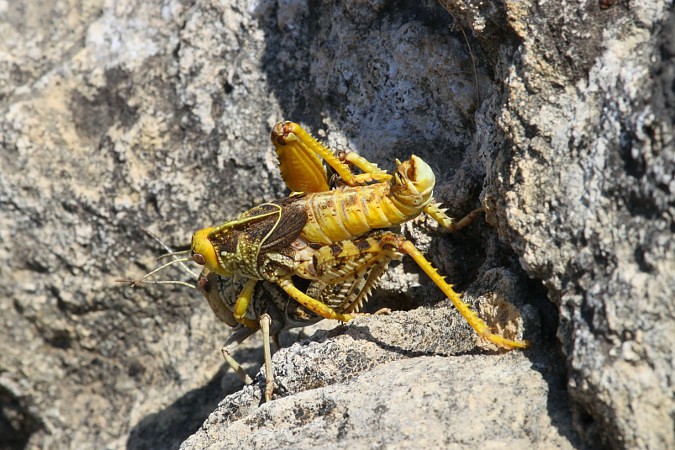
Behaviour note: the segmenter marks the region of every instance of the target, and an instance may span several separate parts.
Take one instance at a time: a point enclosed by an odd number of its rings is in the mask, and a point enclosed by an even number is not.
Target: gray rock
[[[505,74],[505,100],[498,119],[508,139],[489,175],[486,201],[493,206],[487,218],[518,254],[527,273],[543,281],[560,312],[558,334],[570,373],[568,383],[577,427],[586,441],[618,448],[671,448],[675,443],[675,406],[672,380],[675,333],[672,304],[675,291],[674,204],[675,164],[672,53],[673,23],[672,2],[644,2],[627,10],[618,4],[608,9],[589,8],[576,15],[563,4],[542,6],[522,3],[506,8],[511,24],[522,42]],[[551,22],[565,16],[565,23],[551,28]]]
[[[673,26],[672,2],[644,0],[602,8],[598,2],[433,2],[347,1],[321,5],[300,0],[244,2],[121,1],[76,3],[59,1],[0,2],[0,360],[0,444],[9,448],[167,448],[224,447],[237,436],[252,446],[316,447],[475,446],[666,448],[675,446],[672,375],[675,328],[671,306],[674,288],[673,212]],[[458,218],[484,203],[488,225],[482,219],[458,235],[448,236],[424,218],[402,228],[485,317],[499,316],[494,305],[514,305],[533,348],[524,353],[496,354],[485,347],[410,260],[392,267],[373,298],[372,310],[384,305],[410,311],[362,319],[292,345],[292,335],[274,359],[279,387],[275,401],[259,407],[263,378],[245,388],[223,364],[218,350],[229,335],[196,292],[159,285],[130,290],[114,280],[139,276],[155,267],[160,248],[140,230],[145,226],[177,248],[187,245],[194,229],[218,223],[258,203],[286,195],[268,137],[272,125],[283,118],[300,122],[332,147],[354,149],[386,169],[413,152],[430,163],[437,174],[436,197]],[[261,363],[260,342],[252,338],[234,354],[253,375]],[[194,280],[178,270],[166,270],[164,279]]]
[[[569,416],[558,404],[551,412],[546,402],[566,397],[562,383],[550,387],[539,370],[546,370],[543,365],[537,368],[520,352],[506,355],[439,357],[423,356],[383,363],[344,382],[306,391],[253,408],[240,419],[230,423],[233,403],[241,404],[242,396],[232,395],[211,415],[202,428],[182,445],[181,449],[234,448],[446,448],[476,446],[487,448],[502,448],[506,445],[522,448],[573,448],[570,442]],[[531,403],[514,401],[514,394],[518,397],[532,399]],[[475,383],[476,376],[482,380],[480,386]]]

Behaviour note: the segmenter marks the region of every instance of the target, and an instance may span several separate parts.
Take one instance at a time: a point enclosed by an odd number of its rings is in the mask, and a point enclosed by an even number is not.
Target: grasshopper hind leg
[[[510,349],[517,348],[527,348],[530,344],[526,341],[521,341],[511,340],[492,332],[490,328],[466,303],[462,301],[460,295],[453,290],[451,285],[445,281],[445,277],[441,276],[438,272],[426,258],[412,243],[401,236],[393,233],[385,236],[385,245],[393,245],[397,251],[409,255],[427,275],[441,290],[453,304],[463,317],[476,332],[480,336],[490,342],[502,348]]]
[[[340,276],[347,275],[338,269],[347,262],[355,271],[357,264],[365,265],[382,262],[384,267],[393,259],[398,259],[402,253],[409,255],[417,264],[441,290],[453,304],[478,335],[502,348],[524,348],[528,346],[528,342],[511,340],[492,332],[490,328],[461,298],[452,288],[418,249],[409,241],[402,236],[391,232],[384,232],[380,234],[374,234],[369,237],[353,241],[346,241],[322,248],[317,254],[317,270],[325,270],[327,274],[333,273],[337,278],[333,281],[338,281]]]

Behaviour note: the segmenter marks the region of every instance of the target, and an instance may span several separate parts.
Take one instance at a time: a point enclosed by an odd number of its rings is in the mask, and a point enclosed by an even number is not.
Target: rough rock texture
[[[98,1],[0,2],[0,364],[0,448],[168,448],[225,447],[228,442],[306,448],[321,446],[569,447],[667,448],[675,446],[673,388],[675,253],[673,248],[675,172],[674,18],[671,1],[582,2],[364,1]],[[414,152],[430,163],[439,177],[435,196],[458,218],[482,203],[489,208],[486,217],[457,236],[448,236],[424,218],[402,229],[463,292],[486,319],[501,315],[494,305],[514,304],[522,317],[526,336],[535,344],[528,352],[499,355],[486,348],[409,260],[390,268],[372,305],[418,310],[365,318],[289,346],[275,355],[279,399],[258,408],[263,379],[245,388],[222,362],[218,349],[229,333],[194,291],[163,286],[123,288],[114,279],[139,276],[154,267],[161,248],[140,231],[146,226],[174,247],[186,246],[194,229],[222,221],[260,202],[285,195],[268,138],[270,127],[282,118],[300,122],[333,147],[355,149],[384,168]],[[253,339],[234,354],[253,374],[262,358]],[[164,278],[193,280],[176,269]]]
[[[231,396],[206,422],[203,429],[185,442],[182,448],[345,448],[454,448],[479,446],[483,448],[526,447],[571,448],[569,418],[559,405],[547,410],[547,402],[559,400],[566,403],[563,385],[550,386],[538,370],[545,370],[545,363],[535,369],[526,356],[515,354],[489,357],[464,355],[451,358],[424,356],[384,363],[352,379],[306,391],[258,407],[257,403],[244,410],[231,411],[231,403],[243,404],[243,398],[250,397],[252,389],[245,388],[240,395]],[[533,402],[513,402],[514,394]],[[332,348],[325,351],[334,356],[336,350]],[[478,373],[482,384],[474,383]]]
[[[504,73],[504,103],[498,119],[510,144],[501,151],[490,175],[485,200],[493,206],[488,218],[516,251],[528,273],[542,280],[560,311],[558,334],[569,370],[569,386],[577,428],[585,440],[615,447],[642,448],[668,448],[675,444],[673,385],[675,264],[675,161],[673,91],[673,27],[672,2],[620,3],[606,10],[586,5],[573,9],[567,4],[539,6],[515,2],[507,7],[507,19],[522,42]]]

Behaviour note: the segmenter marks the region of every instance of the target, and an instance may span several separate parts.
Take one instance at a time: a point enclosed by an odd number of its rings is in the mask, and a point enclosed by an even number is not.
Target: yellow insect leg
[[[254,289],[258,280],[253,279],[249,279],[244,286],[242,290],[237,298],[233,308],[233,316],[239,323],[251,329],[256,330],[259,328],[259,323],[245,317],[250,301],[254,292]]]
[[[294,192],[303,192],[307,193],[329,191],[329,186],[327,174],[322,162],[326,157],[337,159],[330,150],[326,148],[316,141],[297,124],[290,122],[280,122],[275,125],[271,134],[271,139],[276,151],[280,166],[281,175],[289,189]]]
[[[264,359],[266,383],[265,392],[265,401],[271,401],[273,392],[275,387],[270,344],[270,325],[272,321],[270,316],[267,314],[261,314],[260,323],[263,335],[263,341]]]
[[[334,152],[317,141],[298,124],[291,122],[282,122],[275,125],[271,137],[279,158],[282,177],[291,190],[297,192],[320,192],[329,190],[329,186],[326,172],[322,165],[321,160],[325,161],[341,178],[349,186],[363,185],[367,182],[387,180],[392,177],[372,163],[352,152],[342,153],[339,157]],[[364,171],[364,174],[355,175],[347,163],[343,159]]]
[[[460,295],[455,292],[450,284],[446,283],[444,277],[440,276],[437,271],[426,258],[410,241],[405,240],[397,246],[401,252],[410,255],[418,265],[434,282],[450,300],[460,313],[474,330],[482,337],[491,342],[501,347],[509,349],[514,348],[526,348],[530,344],[526,341],[514,341],[492,333],[488,325],[473,312],[468,305],[461,300]]]
[[[356,314],[342,314],[337,312],[329,306],[307,295],[296,288],[290,278],[279,280],[278,285],[295,300],[303,306],[315,313],[325,318],[338,320],[344,322],[346,322],[354,318]]]
[[[445,210],[439,207],[440,203],[430,203],[424,208],[424,212],[426,213],[449,231],[456,232],[460,230],[471,223],[484,211],[483,208],[478,208],[472,211],[466,216],[458,221],[448,216],[445,212]]]
[[[361,156],[354,152],[339,152],[338,154],[341,160],[353,165],[361,170],[364,174],[353,175],[358,184],[363,184],[374,181],[381,182],[390,180],[392,176],[385,171],[381,169],[374,163],[372,163]]]

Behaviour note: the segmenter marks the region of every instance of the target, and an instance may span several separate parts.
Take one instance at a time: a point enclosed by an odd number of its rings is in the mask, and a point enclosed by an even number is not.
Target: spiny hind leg
[[[445,209],[440,208],[440,203],[433,203],[433,201],[424,208],[424,212],[426,213],[435,220],[443,227],[449,231],[456,232],[473,222],[484,210],[482,207],[475,209],[458,221],[448,216]]]
[[[322,160],[326,162],[348,186],[357,186],[373,181],[387,181],[391,176],[354,152],[345,152],[337,154],[317,141],[298,124],[289,121],[277,123],[274,127],[271,136],[279,160],[282,177],[289,188],[295,192],[322,192],[330,189],[330,184],[327,173],[323,165]],[[365,173],[355,175],[348,164],[353,164]]]
[[[348,273],[341,274],[338,279],[331,279],[324,277],[327,281],[320,279],[313,281],[308,288],[307,294],[330,306],[338,312],[347,313],[358,312],[362,310],[372,290],[386,270],[391,259],[385,258],[373,259],[373,263],[366,264],[360,267],[350,268]]]
[[[324,246],[318,249],[314,255],[314,269],[320,279],[330,283],[339,282],[356,271],[379,264],[384,260],[387,264],[394,259],[400,259],[400,255],[390,249],[384,249],[380,243],[383,235],[391,234],[387,232],[376,232],[367,237],[351,240],[347,240]]]
[[[464,318],[475,331],[483,338],[501,347],[509,349],[516,348],[526,348],[529,344],[525,341],[518,341],[507,339],[502,336],[492,333],[489,326],[473,312],[467,304],[462,301],[460,295],[453,290],[451,285],[446,282],[444,277],[440,276],[438,272],[420,251],[409,241],[402,236],[392,233],[385,233],[380,240],[380,244],[383,249],[393,249],[401,253],[409,255],[418,265],[432,280],[450,300]]]
[[[345,241],[322,247],[315,254],[314,261],[317,277],[325,284],[323,296],[315,296],[342,312],[355,312],[361,309],[371,291],[383,275],[392,259],[399,259],[400,255],[392,251],[383,251],[379,245],[377,237],[369,237]]]

